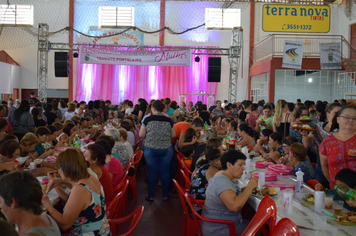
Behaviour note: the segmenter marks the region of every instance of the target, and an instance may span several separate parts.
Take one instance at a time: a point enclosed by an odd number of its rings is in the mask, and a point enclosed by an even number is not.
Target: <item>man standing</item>
[[[33,100],[34,104],[38,103],[40,101],[36,98],[35,93],[36,92],[31,92],[30,94],[30,98],[28,99],[30,103],[30,100]]]
[[[8,103],[8,115],[10,115],[15,109],[16,111],[16,107],[14,107],[14,100],[11,98],[9,98]]]

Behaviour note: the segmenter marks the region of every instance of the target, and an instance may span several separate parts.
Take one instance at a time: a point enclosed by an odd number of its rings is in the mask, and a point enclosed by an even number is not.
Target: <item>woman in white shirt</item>
[[[74,103],[69,103],[68,106],[68,108],[65,114],[64,115],[65,119],[64,117],[64,121],[66,120],[70,120],[75,114],[76,104]]]

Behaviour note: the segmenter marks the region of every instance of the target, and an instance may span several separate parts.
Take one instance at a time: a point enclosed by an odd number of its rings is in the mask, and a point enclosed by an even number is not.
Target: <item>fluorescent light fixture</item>
[[[308,81],[310,83],[312,83],[313,79],[311,78],[309,78]]]

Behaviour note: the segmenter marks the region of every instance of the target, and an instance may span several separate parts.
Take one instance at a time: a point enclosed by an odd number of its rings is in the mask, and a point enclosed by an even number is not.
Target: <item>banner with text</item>
[[[299,42],[287,41],[285,41],[285,44],[283,56],[282,67],[286,68],[301,69],[302,64],[303,52],[303,43]]]
[[[341,44],[339,43],[320,43],[320,63],[321,69],[342,69],[341,50]]]
[[[81,47],[80,50],[79,63],[96,64],[102,64],[125,65],[137,65],[160,66],[191,66],[191,50],[161,51],[128,51],[109,49],[101,48],[97,48]]]

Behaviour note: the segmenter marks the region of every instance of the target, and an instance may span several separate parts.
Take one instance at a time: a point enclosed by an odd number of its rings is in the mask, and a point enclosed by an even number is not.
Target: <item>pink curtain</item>
[[[208,55],[199,55],[201,62],[195,62],[196,55],[192,55],[191,67],[147,66],[108,65],[100,64],[77,64],[76,88],[75,99],[78,101],[86,101],[99,99],[110,100],[114,105],[126,99],[132,100],[135,104],[139,98],[145,98],[148,102],[152,99],[159,99],[167,97],[178,102],[180,94],[189,93],[195,93],[199,90],[203,91],[207,94],[215,94],[217,89],[217,83],[207,83],[208,65]],[[198,99],[206,103],[207,101],[207,96],[187,96],[187,101],[191,100],[195,103]]]

